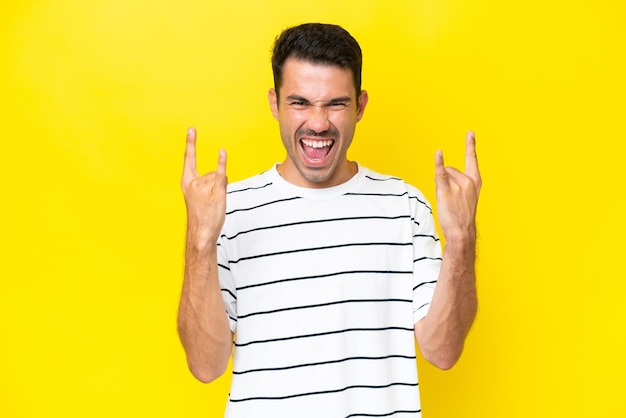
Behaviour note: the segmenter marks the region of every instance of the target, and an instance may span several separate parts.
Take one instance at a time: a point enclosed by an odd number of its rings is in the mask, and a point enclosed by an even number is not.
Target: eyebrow
[[[342,103],[347,102],[351,102],[351,98],[347,96],[343,96],[339,97],[333,98],[326,102],[326,104]],[[286,100],[293,101],[301,101],[305,103],[311,103],[309,100],[303,97],[296,94],[293,94],[286,97]]]

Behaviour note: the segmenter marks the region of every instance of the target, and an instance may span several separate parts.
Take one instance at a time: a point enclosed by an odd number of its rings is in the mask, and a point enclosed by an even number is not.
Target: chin
[[[300,171],[302,176],[305,181],[312,184],[321,186],[332,178],[332,175],[327,168],[312,168],[306,167],[305,169]]]

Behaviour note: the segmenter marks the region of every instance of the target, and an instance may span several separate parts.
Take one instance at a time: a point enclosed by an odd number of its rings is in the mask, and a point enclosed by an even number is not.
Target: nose
[[[318,133],[324,132],[330,129],[330,122],[328,117],[328,113],[327,109],[323,106],[312,106],[309,117],[307,125],[308,128]]]

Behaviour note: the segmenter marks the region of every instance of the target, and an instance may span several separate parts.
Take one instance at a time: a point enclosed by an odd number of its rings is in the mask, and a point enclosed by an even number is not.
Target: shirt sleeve
[[[227,243],[225,238],[221,238],[218,242],[217,254],[218,262],[218,271],[220,286],[226,312],[228,316],[231,332],[236,333],[237,317],[237,293],[236,288],[229,264],[227,253]]]
[[[442,252],[440,240],[437,232],[431,205],[421,193],[415,190],[409,193],[413,219],[413,320],[415,324],[427,315],[439,274],[442,260]]]

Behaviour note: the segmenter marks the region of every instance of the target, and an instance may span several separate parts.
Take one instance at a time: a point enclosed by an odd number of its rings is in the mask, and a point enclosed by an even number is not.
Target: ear
[[[278,99],[277,94],[274,88],[270,88],[268,95],[268,99],[273,117],[277,120],[278,120]]]
[[[364,113],[366,105],[367,105],[368,101],[369,100],[367,91],[363,90],[362,90],[359,95],[357,102],[357,122],[360,121]]]

